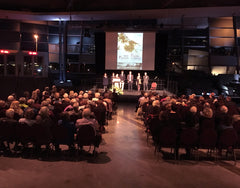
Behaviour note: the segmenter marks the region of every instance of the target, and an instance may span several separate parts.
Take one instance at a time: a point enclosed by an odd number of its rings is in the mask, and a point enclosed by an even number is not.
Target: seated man
[[[75,124],[77,131],[81,126],[88,125],[94,128],[95,132],[96,140],[96,144],[94,145],[98,148],[101,141],[101,133],[99,131],[100,126],[99,125],[97,121],[93,116],[92,112],[91,112],[90,108],[87,108],[83,110],[82,115],[83,118],[82,119],[78,119]]]

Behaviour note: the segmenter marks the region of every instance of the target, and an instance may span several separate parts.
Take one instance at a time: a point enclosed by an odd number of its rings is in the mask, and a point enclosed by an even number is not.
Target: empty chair
[[[0,141],[1,143],[6,142],[7,142],[7,149],[10,149],[9,144],[11,142],[15,141],[16,139],[16,134],[15,130],[16,132],[17,121],[7,120],[1,119],[0,122]]]
[[[159,135],[159,137],[157,139],[157,144],[155,146],[155,154],[157,150],[164,147],[171,148],[171,152],[173,148],[175,150],[174,155],[175,161],[177,157],[176,146],[177,136],[176,129],[172,127],[163,127],[160,132]]]
[[[205,129],[199,136],[199,148],[202,149],[208,149],[207,154],[207,155],[210,154],[211,156],[212,151],[216,151],[217,137],[217,132],[215,130],[211,129]],[[216,154],[215,156],[217,156]]]
[[[179,147],[184,148],[186,149],[188,157],[190,157],[191,151],[193,149],[197,148],[198,144],[198,139],[199,139],[197,130],[194,128],[185,128],[187,129],[183,129],[180,135],[179,146]]]
[[[94,146],[93,153],[94,155],[95,153],[95,148],[98,147],[100,142],[98,138],[95,134],[95,132],[94,128],[90,125],[86,124],[87,125],[84,125],[80,127],[79,128],[77,132],[77,141],[76,139],[79,148],[82,149],[83,146]]]
[[[74,134],[75,130],[73,126],[72,128],[70,127],[65,127],[61,125],[55,126],[57,125],[53,126],[52,126],[51,130],[52,134],[52,141],[55,146],[55,148],[59,149],[59,145],[68,145],[69,147],[73,146],[74,142]]]
[[[219,136],[218,143],[218,148],[221,152],[222,149],[226,149],[227,150],[226,154],[227,156],[227,153],[231,152],[233,154],[233,158],[235,162],[236,160],[236,156],[234,150],[234,149],[236,146],[238,140],[238,136],[235,130],[236,129],[230,128],[222,130]]]

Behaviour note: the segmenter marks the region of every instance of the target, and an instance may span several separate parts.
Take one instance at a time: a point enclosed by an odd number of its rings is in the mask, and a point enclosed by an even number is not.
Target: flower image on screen
[[[117,69],[132,70],[142,70],[143,56],[143,33],[126,33],[120,32],[122,33],[118,33],[117,52]]]

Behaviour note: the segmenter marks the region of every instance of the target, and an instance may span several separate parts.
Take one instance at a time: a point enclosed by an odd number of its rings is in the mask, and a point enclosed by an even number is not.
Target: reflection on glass
[[[2,55],[0,55],[0,75],[3,75],[4,73],[4,56]]]
[[[8,55],[7,58],[7,66],[6,64],[7,75],[15,75],[16,70],[16,66],[15,57],[14,55]]]
[[[24,59],[24,75],[32,75],[32,56],[25,56]]]
[[[43,69],[43,65],[42,61],[43,63],[43,58],[38,56],[34,57],[34,76],[42,76]]]

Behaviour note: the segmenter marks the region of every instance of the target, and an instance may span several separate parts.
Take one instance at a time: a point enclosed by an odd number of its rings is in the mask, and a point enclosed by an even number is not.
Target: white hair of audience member
[[[25,104],[26,102],[26,98],[24,97],[20,97],[19,100],[20,105],[21,104]]]
[[[13,95],[9,95],[7,99],[10,103],[11,102],[15,100],[14,96]]]
[[[48,107],[44,106],[40,108],[39,113],[41,116],[42,117],[48,117],[49,115],[49,111]]]
[[[144,94],[144,97],[148,97],[148,93],[146,91]]]
[[[64,93],[63,98],[68,98],[68,94],[66,93]]]
[[[197,107],[196,106],[192,106],[189,111],[192,113],[197,113]]]
[[[34,100],[32,99],[28,99],[27,102],[27,103],[30,107],[33,103],[34,105]]]
[[[224,105],[223,104],[220,108],[220,110],[221,112],[226,114],[228,111],[228,107]]]
[[[152,102],[152,105],[153,107],[156,106],[160,107],[160,101],[158,100],[156,100]]]
[[[10,118],[11,119],[15,118],[14,117],[14,112],[15,114],[14,109],[10,108],[8,109],[7,109],[5,113],[6,117]]]
[[[75,99],[76,98],[78,97],[78,93],[76,91],[74,94]]]
[[[6,106],[6,102],[4,100],[0,100],[0,107],[3,108]]]
[[[77,102],[73,104],[73,109],[78,110],[79,110],[79,103]]]
[[[74,98],[73,99],[72,98],[70,102],[71,104],[72,105],[78,101]]]
[[[46,101],[50,102],[49,103],[50,105],[52,101],[51,98],[47,98]]]
[[[84,93],[83,96],[84,99],[88,99],[88,93]]]
[[[82,116],[85,118],[90,118],[91,114],[91,112],[90,108],[85,108],[82,113]]]
[[[98,98],[102,95],[98,92],[95,93],[95,98]]]
[[[45,100],[41,102],[41,106],[48,106],[49,105],[49,101]]]
[[[152,101],[155,101],[156,97],[155,99],[155,96],[153,96],[149,99]]]

